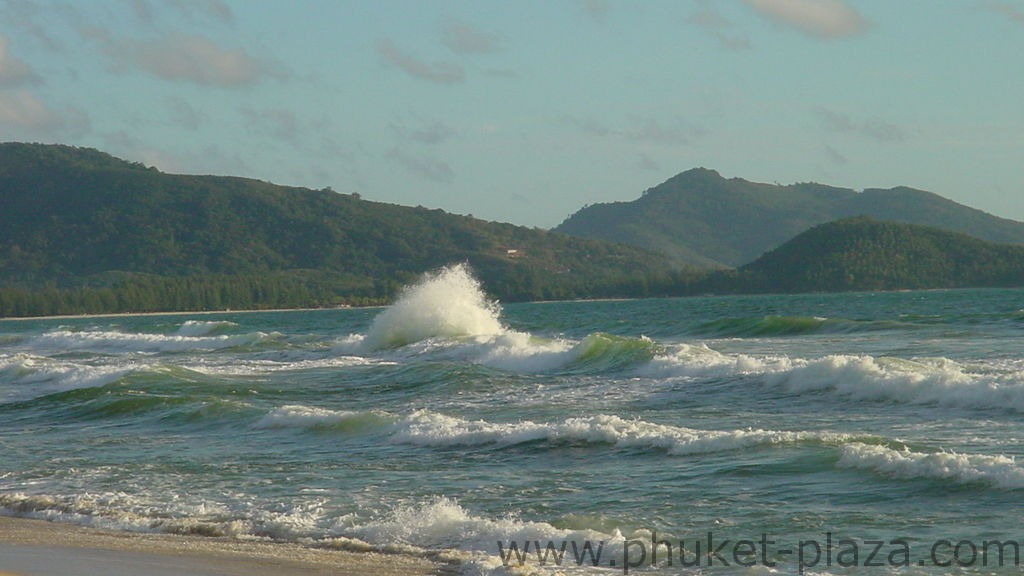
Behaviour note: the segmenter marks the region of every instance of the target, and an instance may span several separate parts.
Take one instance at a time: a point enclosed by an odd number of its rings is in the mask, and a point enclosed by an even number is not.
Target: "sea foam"
[[[500,308],[497,303],[487,299],[481,288],[479,281],[474,278],[465,264],[456,264],[426,275],[417,283],[406,288],[396,302],[375,318],[362,344],[370,350],[398,347],[433,337],[458,337],[491,336],[501,334],[505,329],[499,320]]]
[[[253,344],[267,339],[270,335],[260,332],[233,335],[201,336],[172,335],[95,330],[81,331],[73,331],[60,329],[44,333],[33,339],[33,345],[43,349],[82,350],[101,352],[128,352],[169,353],[196,350],[215,350]]]
[[[7,402],[27,400],[61,392],[84,388],[100,387],[116,381],[127,374],[142,367],[134,364],[103,365],[95,366],[20,353],[11,355],[0,355],[0,401]]]
[[[1005,456],[975,455],[952,452],[923,453],[907,450],[896,450],[885,446],[851,443],[842,447],[841,457],[837,465],[841,467],[871,470],[886,476],[903,479],[930,479],[947,480],[962,484],[983,484],[1002,489],[1011,490],[1024,489],[1024,469],[1017,465],[1014,459]]]
[[[541,440],[559,443],[607,444],[620,448],[655,449],[677,455],[709,453],[734,450],[752,446],[806,442],[839,443],[852,437],[847,435],[828,432],[780,431],[757,429],[717,430],[703,430],[622,418],[615,415],[599,415],[574,418],[548,423],[525,421],[510,423],[494,423],[481,420],[469,420],[429,411],[420,410],[397,422],[392,440],[399,442],[433,447],[484,445],[488,444],[511,445]]]
[[[786,392],[800,394],[818,392],[826,392],[857,401],[879,401],[974,409],[994,409],[1024,412],[1024,371],[992,365],[966,365],[947,358],[919,358],[911,359],[838,354],[808,359],[784,356],[757,356],[721,353],[703,344],[679,344],[634,370],[637,376],[652,378],[704,378],[749,377]]]
[[[226,332],[238,326],[238,324],[230,321],[214,321],[188,320],[183,323],[175,333],[180,336],[189,336],[193,337],[204,336]]]

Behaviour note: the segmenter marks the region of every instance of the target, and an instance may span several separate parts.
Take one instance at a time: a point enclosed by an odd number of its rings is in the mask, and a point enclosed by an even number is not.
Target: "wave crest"
[[[1024,469],[1017,465],[1014,459],[1004,456],[974,455],[952,452],[921,453],[908,450],[897,450],[883,446],[858,443],[852,443],[842,447],[842,453],[838,465],[844,467],[870,470],[886,476],[902,479],[929,479],[948,480],[962,484],[982,484],[1006,490],[1024,489]]]
[[[397,301],[374,319],[362,344],[372,350],[398,347],[436,337],[448,338],[498,335],[506,330],[499,320],[500,308],[497,303],[488,299],[484,293],[479,282],[464,264],[456,264],[426,275],[416,284],[407,287]]]

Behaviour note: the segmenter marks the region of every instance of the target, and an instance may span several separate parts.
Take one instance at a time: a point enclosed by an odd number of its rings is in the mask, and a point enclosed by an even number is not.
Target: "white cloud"
[[[428,63],[418,59],[398,49],[392,41],[386,39],[380,41],[377,46],[378,52],[387,62],[414,77],[436,83],[447,84],[462,82],[465,76],[463,68],[457,64],[445,62]]]
[[[842,0],[745,0],[743,1],[760,14],[778,23],[792,27],[808,35],[823,39],[834,39],[859,34],[867,29],[868,23],[857,11]]]

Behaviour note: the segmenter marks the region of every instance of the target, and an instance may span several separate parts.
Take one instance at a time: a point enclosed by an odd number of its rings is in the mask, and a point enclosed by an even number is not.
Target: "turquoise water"
[[[553,555],[542,566],[532,548],[567,545],[563,572],[652,574],[1018,574],[1018,566],[998,567],[993,541],[1024,541],[1020,519],[1024,466],[1016,462],[1024,435],[1024,290],[976,290],[824,295],[727,297],[498,305],[488,302],[465,270],[456,266],[426,279],[390,308],[2,321],[0,334],[0,513],[125,530],[281,540],[326,547],[399,550],[453,558],[466,573],[553,572]],[[599,567],[576,567],[572,550],[600,549]],[[508,548],[531,542],[525,568]],[[698,557],[698,540],[703,560],[697,569],[679,565]],[[727,541],[717,555],[707,556],[709,532],[714,548]],[[652,536],[661,543],[652,564]]]

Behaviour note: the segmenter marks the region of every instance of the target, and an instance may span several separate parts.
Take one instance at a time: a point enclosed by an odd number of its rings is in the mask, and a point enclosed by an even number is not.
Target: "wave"
[[[892,321],[870,321],[820,317],[767,315],[762,317],[727,318],[704,323],[694,328],[691,333],[705,336],[718,337],[738,337],[781,336],[811,334],[837,334],[899,329],[906,329],[910,325]]]
[[[381,428],[394,423],[394,418],[384,411],[373,410],[364,412],[341,410],[336,410],[300,405],[287,405],[275,409],[253,424],[253,428],[258,429],[300,428],[312,430],[351,432],[376,428]]]
[[[944,358],[922,359],[877,358],[869,356],[831,355],[815,360],[794,362],[792,367],[769,376],[768,381],[792,392],[829,391],[857,400],[887,401],[912,404],[925,404],[975,409],[991,409],[1024,411],[1024,372],[973,372],[960,363]]]
[[[267,359],[237,358],[224,359],[220,358],[202,358],[186,365],[187,369],[203,374],[219,376],[256,376],[284,372],[339,368],[344,368],[354,366],[392,364],[388,362],[377,362],[363,357],[353,356],[336,356],[325,358],[313,358],[278,360]]]
[[[325,539],[321,545],[346,549],[378,550],[396,549],[416,553],[425,551],[454,550],[462,553],[443,556],[458,561],[463,574],[502,574],[527,572],[508,571],[500,557],[495,555],[497,542],[571,542],[580,550],[589,543],[598,542],[602,543],[602,554],[608,557],[621,557],[624,544],[630,538],[650,538],[650,533],[642,530],[625,536],[617,530],[607,533],[584,526],[559,528],[547,522],[522,520],[514,517],[492,518],[471,513],[460,505],[457,500],[446,497],[438,497],[422,503],[400,506],[381,518],[341,527],[342,535]],[[530,551],[530,555],[523,557],[529,570],[538,567],[536,556]],[[514,557],[509,556],[512,566],[519,565]]]
[[[843,446],[838,466],[843,467],[869,470],[890,477],[901,479],[927,479],[946,480],[965,485],[981,484],[1000,489],[1011,490],[1024,489],[1024,468],[1018,466],[1014,459],[1005,456],[973,455],[954,452],[921,453],[908,450],[897,450],[883,446],[858,443]]]
[[[487,299],[478,280],[473,277],[466,265],[456,264],[426,275],[416,284],[406,287],[397,301],[374,319],[361,344],[369,350],[395,348],[435,337],[447,338],[497,335],[507,331],[499,320],[500,308],[497,303]]]
[[[178,336],[196,337],[220,334],[231,331],[233,329],[238,327],[238,324],[230,321],[212,321],[188,320],[182,324],[176,332]]]
[[[500,447],[541,441],[557,444],[609,445],[618,448],[665,451],[673,455],[703,454],[737,450],[755,446],[804,443],[834,445],[857,438],[851,435],[831,432],[783,431],[756,429],[704,430],[660,424],[608,415],[580,417],[545,423],[526,420],[508,423],[499,423],[455,417],[427,410],[418,410],[404,417],[377,410],[361,411],[334,410],[300,405],[287,405],[274,410],[252,425],[256,429],[299,428],[315,431],[333,430],[345,433],[370,429],[376,429],[389,435],[390,442],[430,447],[450,448],[494,445]]]
[[[191,498],[156,501],[143,495],[115,492],[61,496],[15,492],[0,494],[0,513],[11,516],[42,519],[98,528],[140,533],[164,533],[244,540],[263,538],[321,548],[413,554],[458,564],[460,574],[508,574],[500,557],[496,555],[496,542],[510,541],[575,542],[581,549],[586,542],[603,542],[603,555],[619,558],[627,538],[651,538],[647,531],[639,531],[626,536],[616,530],[607,533],[584,526],[559,528],[547,522],[521,520],[513,517],[491,518],[468,511],[451,497],[432,497],[417,503],[398,506],[365,520],[355,514],[336,514],[321,502],[295,503],[290,507],[268,510],[210,502],[188,504]],[[527,566],[537,566],[532,553]]]
[[[95,352],[130,352],[169,353],[198,350],[215,350],[247,346],[272,339],[273,335],[260,332],[232,335],[201,336],[183,335],[171,335],[94,330],[76,331],[59,329],[44,333],[32,339],[32,344],[35,348],[65,350],[83,350]],[[213,330],[205,325],[202,330]]]
[[[861,401],[884,401],[909,404],[932,405],[972,409],[992,409],[1024,412],[1024,372],[1017,367],[1008,369],[997,365],[966,365],[947,358],[927,358],[907,359],[861,355],[830,355],[814,359],[791,358],[785,355],[757,357],[745,354],[725,354],[703,345],[681,344],[634,370],[637,376],[652,378],[712,378],[747,377],[789,393],[801,394],[820,392],[829,392],[845,398]]]
[[[10,355],[0,355],[0,403],[17,402],[77,389],[101,387],[117,381],[126,375],[138,369],[139,365],[133,364],[96,366],[58,360],[22,353]]]
[[[474,343],[462,343],[457,345],[472,361],[489,367],[519,373],[608,373],[640,365],[652,359],[663,349],[647,337],[636,338],[619,336],[603,333],[593,333],[574,343],[563,339],[546,339],[519,332],[509,331],[495,337],[482,339]]]
[[[702,430],[621,418],[614,415],[601,415],[566,419],[560,422],[546,423],[523,421],[512,423],[493,423],[482,420],[468,420],[428,411],[420,410],[394,424],[393,441],[434,447],[476,446],[489,444],[512,445],[543,440],[555,443],[577,443],[611,445],[617,448],[656,449],[675,455],[702,454],[736,450],[753,446],[800,443],[805,442],[833,444],[850,440],[850,435],[826,432],[782,431],[755,429],[729,430]]]

